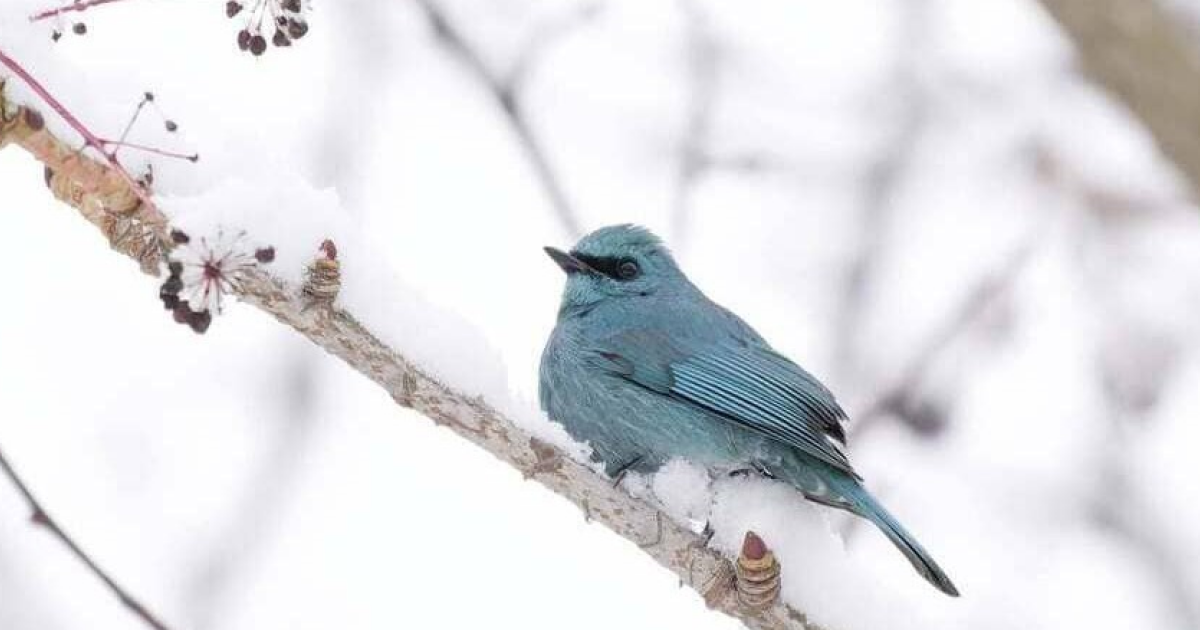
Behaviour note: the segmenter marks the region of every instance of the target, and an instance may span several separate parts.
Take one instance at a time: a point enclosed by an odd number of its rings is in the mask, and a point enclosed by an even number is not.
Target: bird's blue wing
[[[805,370],[761,343],[726,342],[687,343],[671,336],[640,330],[618,334],[604,340],[594,351],[596,366],[652,390],[705,409],[728,421],[794,447],[813,457],[857,477],[840,446],[845,440],[843,423],[847,417],[830,391]]]

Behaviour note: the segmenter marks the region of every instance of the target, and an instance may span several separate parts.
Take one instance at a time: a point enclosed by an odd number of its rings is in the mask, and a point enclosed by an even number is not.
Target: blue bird
[[[567,275],[557,322],[540,360],[539,396],[542,408],[577,440],[588,444],[609,475],[619,480],[627,471],[651,473],[673,458],[682,458],[717,472],[753,470],[788,483],[816,503],[849,511],[874,523],[932,585],[950,596],[958,596],[956,587],[920,544],[868,492],[844,453],[846,415],[830,391],[809,373],[779,353],[739,317],[707,298],[681,271],[662,242],[646,229],[630,225],[604,227],[582,238],[569,253],[550,247],[544,249]]]

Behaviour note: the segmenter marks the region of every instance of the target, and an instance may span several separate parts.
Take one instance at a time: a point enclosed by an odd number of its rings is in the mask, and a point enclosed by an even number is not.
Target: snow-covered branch
[[[431,374],[383,341],[334,300],[322,300],[308,287],[293,286],[256,266],[246,269],[232,289],[239,298],[271,314],[384,388],[397,403],[420,412],[579,506],[587,517],[601,523],[641,547],[652,558],[678,575],[681,581],[702,594],[708,605],[743,620],[749,627],[765,629],[811,628],[804,614],[778,602],[763,607],[740,602],[735,586],[738,574],[730,560],[709,548],[700,536],[679,524],[650,504],[632,496],[609,479],[573,459],[554,446],[534,436],[484,402],[434,378]],[[82,156],[46,128],[36,110],[10,107],[0,129],[0,147],[10,143],[22,147],[45,165],[58,199],[73,206],[102,231],[116,250],[139,261],[144,272],[159,275],[162,256],[159,247],[171,248],[166,216],[153,204],[113,205],[113,201],[138,197],[129,179],[112,172],[114,166]],[[125,232],[111,227],[114,222],[135,219],[140,239],[150,250],[131,247]],[[331,243],[324,249],[326,264],[338,258]],[[0,112],[6,112],[4,94],[0,88]]]
[[[1200,137],[1194,131],[1200,127],[1200,58],[1177,19],[1173,18],[1163,4],[1154,0],[1041,0],[1042,5],[1058,22],[1075,44],[1083,68],[1098,82],[1124,103],[1145,126],[1163,153],[1172,160],[1187,179],[1193,192],[1200,191]]]

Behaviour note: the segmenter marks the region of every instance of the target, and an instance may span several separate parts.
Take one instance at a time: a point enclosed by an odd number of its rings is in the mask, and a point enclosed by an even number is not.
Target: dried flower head
[[[268,40],[276,47],[289,47],[296,40],[303,38],[308,33],[308,24],[305,17],[310,9],[310,0],[228,0],[225,4],[225,15],[231,19],[242,15],[243,27],[237,34],[237,44],[239,48],[256,56],[264,54],[268,47]]]
[[[158,297],[177,322],[188,326],[202,335],[212,323],[212,313],[220,314],[227,295],[239,289],[240,283],[245,281],[246,274],[257,265],[275,261],[275,247],[252,247],[244,232],[228,234],[218,227],[215,237],[201,236],[197,240],[180,229],[170,229],[170,240],[175,246],[167,263],[167,278],[158,289]]]
[[[251,248],[243,230],[231,235],[219,228],[214,237],[193,238],[181,230],[173,229],[170,233],[171,241],[176,245],[167,263],[167,278],[160,287],[159,296],[167,310],[171,311],[175,321],[190,326],[196,333],[204,333],[211,324],[213,315],[222,313],[225,297],[239,289],[248,271],[257,265],[274,261],[274,247]]]
[[[236,290],[245,273],[257,264],[253,250],[248,247],[244,232],[240,231],[231,236],[219,229],[214,238],[204,237],[191,239],[172,253],[172,258],[183,264],[181,279],[183,286],[181,291],[196,311],[215,311],[221,313],[225,297]]]

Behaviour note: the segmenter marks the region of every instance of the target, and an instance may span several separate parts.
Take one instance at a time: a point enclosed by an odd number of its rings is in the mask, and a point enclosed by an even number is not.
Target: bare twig
[[[59,7],[42,11],[30,16],[30,21],[38,21],[54,17],[71,12],[83,12],[93,7],[123,1],[121,0],[74,0],[73,2]]]
[[[527,82],[534,58],[533,52],[541,53],[548,43],[558,38],[566,29],[575,27],[589,19],[596,12],[588,5],[574,17],[557,22],[555,29],[540,28],[508,77],[503,79],[486,64],[481,55],[470,43],[442,9],[432,0],[415,0],[415,4],[422,10],[442,44],[459,58],[467,69],[488,92],[502,112],[517,140],[520,147],[549,201],[562,228],[572,238],[577,238],[583,234],[577,213],[570,202],[563,186],[554,171],[545,150],[532,130],[527,116],[522,107],[520,89]]]
[[[719,74],[719,48],[707,15],[695,0],[679,0],[685,23],[687,74],[687,108],[682,139],[680,146],[671,219],[671,231],[678,246],[683,246],[687,236],[693,190],[697,182],[712,165],[708,147],[717,99]]]
[[[631,495],[588,466],[575,461],[554,446],[538,439],[475,396],[467,395],[435,379],[404,356],[383,343],[353,315],[335,302],[315,309],[297,286],[289,286],[259,268],[250,268],[234,289],[239,298],[290,326],[382,387],[400,404],[413,409],[482,448],[582,508],[586,514],[632,542],[655,541],[638,547],[678,576],[683,583],[698,591],[709,605],[743,621],[751,629],[773,630],[813,628],[802,613],[780,602],[760,611],[747,610],[738,600],[728,577],[733,574],[730,559],[709,548],[698,534],[666,517],[654,506]],[[34,154],[52,170],[62,167],[60,151],[39,151]],[[25,148],[28,138],[22,137],[15,143]],[[70,197],[62,200],[80,208]],[[0,146],[4,139],[0,127]]]
[[[185,160],[195,162],[199,160],[199,155],[195,153],[187,154],[179,152],[161,149],[133,142],[128,141],[103,138],[101,141],[106,147],[121,148],[125,148],[152,154],[168,158]]]
[[[1194,198],[1200,190],[1200,127],[1200,55],[1183,26],[1156,0],[1041,0],[1041,4],[1058,22],[1074,42],[1084,69],[1094,79],[1122,101],[1145,126],[1161,149],[1188,179]]]
[[[154,208],[154,204],[147,192],[127,170],[120,163],[114,153],[106,149],[105,142],[90,131],[39,82],[17,62],[0,49],[0,63],[21,79],[73,129],[83,138],[86,145],[101,154],[112,170],[123,179],[132,193],[149,209]]]
[[[22,496],[28,505],[33,523],[44,528],[56,538],[97,578],[136,616],[146,625],[157,630],[168,630],[167,626],[156,617],[147,607],[120,585],[51,517],[24,481],[16,472],[1,449],[0,451],[0,469]]]

